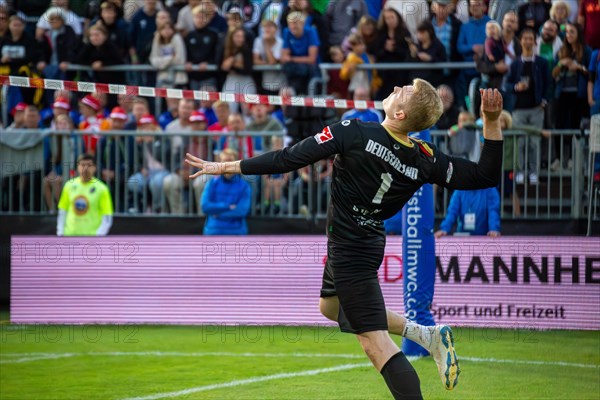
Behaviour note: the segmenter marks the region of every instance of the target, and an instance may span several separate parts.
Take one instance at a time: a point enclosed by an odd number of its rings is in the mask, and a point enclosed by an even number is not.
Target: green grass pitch
[[[27,326],[11,325],[5,322],[0,325],[0,399],[230,399],[391,399],[383,379],[368,363],[355,338],[331,327],[161,326]],[[455,328],[455,337],[462,370],[459,385],[453,392],[443,388],[433,361],[430,357],[412,361],[421,379],[422,391],[425,399],[600,399],[600,331],[543,331]]]

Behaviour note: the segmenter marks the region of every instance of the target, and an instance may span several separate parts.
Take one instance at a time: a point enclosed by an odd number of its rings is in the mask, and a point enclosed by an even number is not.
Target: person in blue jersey
[[[364,122],[374,122],[381,123],[383,120],[381,112],[373,108],[355,108],[345,112],[342,116],[342,120],[358,119]],[[371,100],[368,89],[364,87],[359,87],[354,91],[353,100],[356,101],[367,101]]]
[[[500,199],[497,187],[477,190],[458,190],[453,193],[444,219],[441,224],[439,230],[434,233],[435,237],[438,238],[445,236],[452,231],[452,227],[456,222],[457,226],[456,233],[460,233],[474,235],[486,235],[492,237],[496,237],[500,236]]]
[[[206,235],[246,235],[248,232],[246,218],[250,211],[251,195],[251,190],[250,186],[242,177],[239,173],[234,174],[223,174],[223,176],[215,177],[207,183],[202,195],[202,200],[201,204],[202,210],[207,217],[203,232]],[[225,149],[219,154],[220,162],[231,162],[238,159],[238,153],[232,149]]]

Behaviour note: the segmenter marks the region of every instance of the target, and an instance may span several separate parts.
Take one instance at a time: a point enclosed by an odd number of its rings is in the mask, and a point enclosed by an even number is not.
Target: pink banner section
[[[244,237],[120,236],[96,238],[20,237],[11,238],[11,319],[12,323],[195,324],[327,324],[318,311],[319,292],[326,253],[326,238],[319,236],[250,236]],[[437,272],[433,311],[437,321],[461,326],[551,329],[600,329],[600,239],[576,237],[505,237],[497,239],[482,237],[449,237],[436,241]],[[389,237],[384,260],[379,275],[387,307],[403,312],[401,237]]]

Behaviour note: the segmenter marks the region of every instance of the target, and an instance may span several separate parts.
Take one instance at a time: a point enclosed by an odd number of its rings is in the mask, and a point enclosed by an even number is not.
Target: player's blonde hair
[[[435,88],[429,82],[418,78],[413,80],[413,84],[414,90],[412,95],[407,103],[404,107],[404,111],[407,116],[406,120],[404,124],[410,133],[424,130],[433,126],[439,119],[443,112],[443,105],[440,97]]]

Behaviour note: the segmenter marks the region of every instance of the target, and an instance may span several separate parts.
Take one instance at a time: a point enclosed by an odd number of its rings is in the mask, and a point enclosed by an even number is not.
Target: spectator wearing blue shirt
[[[202,194],[202,210],[207,215],[203,233],[206,235],[246,235],[248,232],[246,218],[250,210],[251,194],[250,185],[238,174],[223,174],[225,175],[215,177],[208,182]],[[238,153],[230,149],[225,149],[219,154],[220,162],[228,162],[238,160]]]
[[[455,190],[452,196],[447,211],[446,216],[440,225],[440,229],[434,235],[436,239],[446,235],[451,231],[454,224],[457,223],[456,233],[466,233],[472,235],[485,235],[493,237],[500,237],[500,197],[496,187],[477,190]]]
[[[381,113],[377,110],[372,108],[364,109],[366,108],[359,109],[355,108],[346,112],[342,116],[342,120],[358,119],[364,122],[375,122],[380,123],[383,121]],[[354,91],[353,100],[356,101],[370,101],[369,93],[368,89],[363,87],[359,87]]]
[[[481,0],[470,0],[469,11],[471,15],[469,21],[461,26],[457,43],[458,50],[466,61],[473,61],[475,57],[480,57],[483,55],[486,36],[485,28],[487,23],[491,19],[485,14],[486,10],[485,3]],[[471,80],[480,74],[472,67],[471,69],[462,70],[459,77],[456,89],[456,96],[459,105],[464,105],[468,86]]]
[[[306,16],[300,12],[291,12],[287,18],[288,26],[283,33],[283,48],[280,61],[283,65],[283,69],[288,82],[292,85],[298,94],[305,94],[307,90],[308,84],[311,78],[318,76],[320,72],[317,65],[320,42],[317,33],[314,28],[305,26],[305,22]]]

